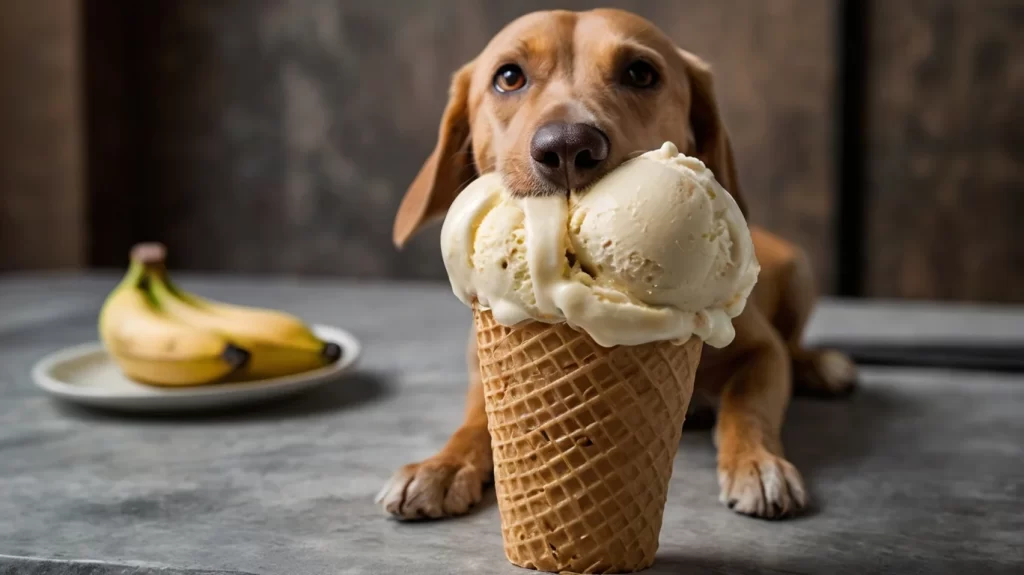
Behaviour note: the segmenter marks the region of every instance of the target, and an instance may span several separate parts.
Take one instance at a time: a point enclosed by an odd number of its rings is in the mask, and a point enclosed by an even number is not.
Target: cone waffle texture
[[[552,572],[619,573],[642,570],[654,563],[669,482],[703,342],[693,339],[683,345],[661,342],[637,346],[601,347],[588,336],[564,324],[524,323],[511,328],[498,324],[489,311],[474,308],[479,356],[495,468],[494,472],[506,557],[518,566]]]

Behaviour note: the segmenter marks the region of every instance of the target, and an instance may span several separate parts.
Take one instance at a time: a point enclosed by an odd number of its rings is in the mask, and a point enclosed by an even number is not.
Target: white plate
[[[343,329],[315,324],[312,329],[321,339],[338,344],[342,350],[341,358],[334,363],[319,369],[290,376],[247,382],[238,382],[179,388],[166,388],[143,385],[126,378],[100,342],[93,342],[58,351],[40,360],[32,370],[33,380],[38,386],[58,398],[84,405],[130,411],[177,411],[229,407],[293,394],[334,381],[343,373],[354,366],[361,352],[361,346],[356,338]]]

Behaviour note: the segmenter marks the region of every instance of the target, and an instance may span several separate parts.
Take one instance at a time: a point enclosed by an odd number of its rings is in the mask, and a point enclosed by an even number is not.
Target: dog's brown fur
[[[530,142],[535,130],[549,121],[584,122],[604,130],[610,142],[610,156],[603,169],[607,171],[633,156],[670,140],[705,163],[746,212],[729,138],[718,111],[710,68],[696,56],[677,47],[650,22],[620,10],[597,10],[579,13],[563,11],[533,13],[516,20],[494,37],[480,55],[455,73],[435,149],[408,190],[395,221],[395,242],[400,246],[427,221],[442,216],[462,186],[480,173],[497,171],[514,193],[528,194],[551,187],[531,169]],[[746,310],[735,321],[736,339],[724,350],[705,346],[697,376],[695,402],[710,397],[719,407],[714,438],[717,446],[720,499],[738,512],[768,518],[793,514],[806,506],[807,495],[799,472],[785,459],[779,435],[791,393],[791,382],[817,393],[843,393],[853,385],[856,373],[850,360],[835,351],[810,351],[801,345],[802,332],[814,304],[815,292],[807,260],[799,248],[754,225],[751,231],[762,271]],[[475,337],[471,337],[468,353],[470,386],[464,423],[436,456],[400,469],[378,496],[387,511],[401,518],[434,517],[463,514],[477,501],[492,472],[490,444],[475,353]],[[623,68],[639,57],[656,67],[662,79],[656,89],[639,91],[616,85]],[[491,87],[496,70],[507,62],[520,65],[528,79],[528,86],[516,94],[499,94]]]

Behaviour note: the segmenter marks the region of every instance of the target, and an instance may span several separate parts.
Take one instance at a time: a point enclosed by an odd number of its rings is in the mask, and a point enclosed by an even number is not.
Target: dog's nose
[[[598,167],[608,158],[610,145],[606,133],[593,126],[581,123],[550,123],[538,128],[531,141],[531,154],[536,171],[552,184],[567,190],[580,188],[590,183],[598,173]]]

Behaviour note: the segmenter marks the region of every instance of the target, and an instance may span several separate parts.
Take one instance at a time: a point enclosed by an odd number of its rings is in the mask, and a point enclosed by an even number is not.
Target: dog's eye
[[[652,65],[642,60],[638,60],[631,63],[624,71],[621,81],[624,85],[635,88],[651,88],[657,84],[659,77],[657,72]]]
[[[521,68],[514,64],[507,64],[500,67],[494,77],[493,83],[496,90],[501,93],[512,92],[522,89],[526,84],[526,77]]]

